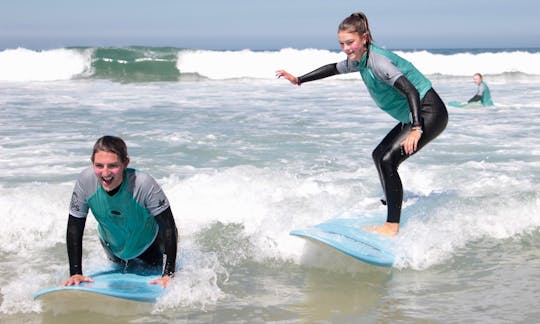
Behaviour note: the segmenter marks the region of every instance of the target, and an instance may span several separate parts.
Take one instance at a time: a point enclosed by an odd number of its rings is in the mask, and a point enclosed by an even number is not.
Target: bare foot
[[[382,236],[389,237],[395,237],[397,234],[399,230],[399,223],[392,223],[386,222],[385,224],[381,225],[368,226],[361,228],[364,230],[370,232],[375,233]]]

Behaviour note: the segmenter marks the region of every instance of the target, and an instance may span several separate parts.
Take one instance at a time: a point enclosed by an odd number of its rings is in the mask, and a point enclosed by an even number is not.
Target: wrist
[[[423,134],[423,131],[421,126],[413,126],[412,129],[412,131],[415,131],[420,134]]]
[[[162,277],[166,277],[165,276],[172,278],[175,276],[175,272],[173,271],[165,271],[162,275]]]

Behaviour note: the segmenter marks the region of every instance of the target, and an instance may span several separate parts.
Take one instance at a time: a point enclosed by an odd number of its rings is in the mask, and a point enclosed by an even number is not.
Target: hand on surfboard
[[[93,282],[93,279],[90,277],[78,274],[70,277],[69,279],[62,283],[62,286],[66,286],[77,285],[81,283],[82,282]]]
[[[166,287],[172,278],[173,277],[167,276],[163,276],[163,277],[156,279],[153,280],[148,283],[153,284],[160,284],[163,288],[167,288]]]

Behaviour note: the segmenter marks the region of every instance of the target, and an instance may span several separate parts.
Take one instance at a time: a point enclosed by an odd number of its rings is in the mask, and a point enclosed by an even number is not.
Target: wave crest
[[[86,78],[106,79],[121,82],[142,82],[192,80],[193,76],[217,80],[223,80],[243,78],[273,79],[277,69],[285,69],[296,75],[300,75],[326,64],[343,60],[346,56],[335,51],[316,49],[294,49],[288,48],[275,51],[254,51],[250,50],[228,51],[191,50],[169,47],[127,47],[123,48],[68,48],[38,51],[21,48],[0,51],[0,81],[50,81]],[[540,65],[536,64],[540,59],[540,51],[515,50],[511,51],[450,50],[440,51],[435,50],[401,51],[397,50],[397,54],[412,62],[423,73],[430,76],[441,76],[448,78],[470,76],[477,72],[492,76],[515,75],[540,76]],[[359,75],[355,73],[333,77],[337,79],[358,79]]]
[[[0,81],[46,81],[69,80],[90,70],[91,59],[92,51],[88,50],[61,49],[57,49],[42,51],[35,51],[23,48],[10,49],[0,52]]]

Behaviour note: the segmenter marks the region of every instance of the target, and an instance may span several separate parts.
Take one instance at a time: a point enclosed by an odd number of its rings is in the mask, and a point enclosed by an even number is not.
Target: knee
[[[382,156],[382,152],[376,148],[372,153],[372,158],[375,164],[378,166],[381,164]]]
[[[392,174],[396,169],[397,171],[397,165],[398,165],[390,152],[379,157],[378,158],[378,162],[377,162],[382,171],[387,174]]]

